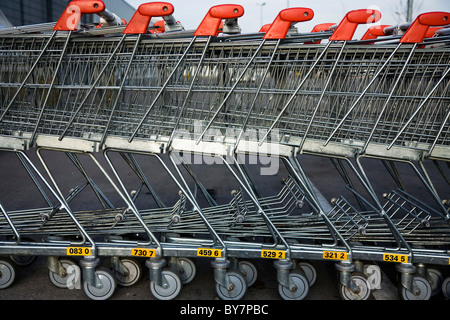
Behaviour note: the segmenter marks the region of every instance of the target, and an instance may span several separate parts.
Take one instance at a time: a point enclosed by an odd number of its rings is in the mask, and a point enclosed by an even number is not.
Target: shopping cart
[[[448,255],[439,248],[415,249],[410,244],[445,246],[448,211],[424,174],[419,176],[439,205],[437,210],[401,191],[393,191],[382,205],[362,167],[354,168],[368,197],[351,187],[361,209],[342,196],[329,208],[322,203],[297,158],[303,154],[312,154],[345,161],[376,157],[385,161],[447,159],[448,97],[448,38],[444,35],[425,41],[423,37],[430,26],[444,26],[449,13],[432,13],[419,16],[402,37],[390,36],[368,41],[351,41],[358,24],[377,22],[381,18],[377,10],[358,10],[348,13],[335,29],[330,23],[325,32],[295,33],[291,25],[314,18],[313,10],[305,8],[293,8],[281,11],[265,33],[220,35],[219,30],[234,33],[240,31],[235,21],[245,13],[241,6],[225,5],[211,8],[197,30],[147,34],[151,17],[164,15],[166,23],[174,24],[172,5],[158,2],[141,5],[127,26],[71,29],[60,37],[60,28],[50,34],[30,28],[21,35],[5,32],[1,34],[2,66],[1,149],[17,152],[19,159],[45,199],[49,198],[37,182],[45,185],[57,202],[46,201],[47,207],[22,211],[3,208],[2,235],[13,235],[14,240],[5,242],[3,252],[14,256],[47,255],[56,283],[66,283],[65,266],[74,264],[53,258],[88,248],[90,253],[81,259],[86,291],[94,300],[108,298],[114,291],[116,281],[108,272],[97,273],[98,257],[111,257],[113,269],[123,285],[131,285],[137,277],[127,280],[128,275],[141,273],[131,257],[135,255],[147,258],[153,295],[161,299],[174,299],[181,290],[180,269],[189,270],[185,284],[196,274],[189,257],[210,257],[215,270],[216,292],[223,299],[241,299],[255,275],[255,268],[242,258],[275,258],[280,295],[286,299],[304,299],[312,281],[305,276],[306,267],[294,269],[295,261],[333,259],[340,274],[341,294],[345,299],[367,299],[370,289],[364,277],[354,274],[355,267],[362,272],[361,261],[385,261],[383,256],[407,256],[406,264],[401,264],[402,282],[409,293],[418,291],[411,277],[413,264],[448,264]],[[229,176],[236,179],[237,187],[228,203],[218,205],[188,164],[182,163],[196,187],[206,197],[207,205],[200,205],[180,169],[177,154],[215,156],[221,160]],[[284,162],[290,173],[279,193],[262,198],[238,157],[242,155],[268,156]],[[85,181],[66,194],[44,154],[65,154]],[[151,157],[175,185],[171,202],[162,201],[150,183],[154,174],[145,175],[137,156]],[[114,205],[81,163],[80,157],[90,160],[122,202]],[[73,210],[73,202],[83,196],[84,189],[92,189],[101,209]],[[113,157],[118,154],[141,183],[135,191],[131,191]],[[88,8],[83,13],[102,13],[100,2],[79,0],[70,4]],[[38,159],[51,183],[42,176],[23,151],[29,149],[37,150]],[[137,201],[145,186],[156,206],[138,208]],[[23,236],[49,235],[44,243],[23,243]],[[96,157],[102,151],[108,166],[103,166]],[[130,234],[143,234],[146,240],[129,238]],[[349,186],[348,176],[342,170],[344,185]],[[329,40],[323,46],[317,40]],[[388,251],[386,243],[395,244]],[[168,258],[170,269],[164,269]]]

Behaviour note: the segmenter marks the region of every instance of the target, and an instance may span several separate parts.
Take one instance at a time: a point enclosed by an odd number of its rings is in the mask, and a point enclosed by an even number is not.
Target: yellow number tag
[[[67,255],[76,256],[87,256],[91,255],[91,249],[87,247],[67,247]]]
[[[261,257],[264,258],[280,259],[284,259],[285,257],[285,251],[279,250],[262,250],[261,253]]]
[[[155,257],[156,253],[156,251],[157,250],[153,249],[136,248],[131,250],[131,254],[132,256],[145,257]]]
[[[219,249],[202,248],[198,248],[197,252],[197,256],[204,257],[221,257],[221,250]]]
[[[408,255],[400,254],[383,254],[383,261],[392,262],[407,263],[408,261]]]
[[[347,260],[347,254],[346,252],[330,251],[324,251],[323,254],[323,259],[340,260]]]

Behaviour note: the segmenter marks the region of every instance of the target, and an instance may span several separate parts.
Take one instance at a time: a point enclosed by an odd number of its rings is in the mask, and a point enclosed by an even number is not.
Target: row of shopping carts
[[[42,199],[42,205],[3,198],[0,204],[1,259],[0,288],[8,288],[16,276],[15,265],[28,265],[38,256],[47,256],[51,282],[59,287],[72,288],[75,273],[82,276],[84,292],[92,299],[109,299],[118,285],[131,286],[142,276],[142,259],[149,270],[151,292],[157,299],[174,299],[196,275],[196,258],[211,258],[217,295],[222,299],[241,299],[257,277],[257,269],[250,259],[273,259],[282,299],[304,299],[317,276],[311,261],[334,261],[339,274],[339,293],[344,300],[366,300],[376,288],[371,281],[382,278],[377,263],[394,262],[399,273],[401,297],[408,300],[425,300],[437,293],[450,294],[450,283],[439,269],[449,265],[449,124],[450,46],[448,11],[421,14],[408,26],[376,26],[382,15],[378,10],[357,10],[349,12],[340,23],[321,24],[311,32],[299,32],[295,24],[315,18],[310,8],[291,8],[281,11],[270,25],[256,33],[241,34],[238,22],[245,12],[241,5],[214,5],[195,31],[186,31],[175,17],[171,3],[153,2],[142,4],[128,23],[108,11],[100,0],[77,0],[71,2],[57,23],[0,30],[0,150],[15,153],[26,175],[19,188],[33,189]],[[342,186],[331,203],[322,200],[310,171],[303,168],[302,157],[328,158]],[[215,180],[232,179],[226,201],[220,203],[206,183]],[[395,186],[380,193],[388,184],[379,171],[371,178],[373,162],[382,164]],[[102,23],[96,26],[79,24],[82,14],[100,14]],[[359,24],[374,24],[360,41],[352,39]],[[284,175],[277,191],[268,195],[270,177]],[[101,257],[109,259],[112,271],[99,267]],[[254,163],[262,164],[256,179],[249,168]],[[101,174],[106,187],[95,181],[91,169]],[[9,178],[1,181],[8,190],[14,186]],[[410,189],[406,186],[412,175],[418,181]],[[154,17],[162,17],[164,22],[149,26]],[[401,171],[406,166],[413,174]]]

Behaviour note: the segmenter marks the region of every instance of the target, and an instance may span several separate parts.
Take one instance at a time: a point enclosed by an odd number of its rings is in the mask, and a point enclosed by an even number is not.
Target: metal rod
[[[144,122],[148,115],[155,105],[159,98],[162,94],[167,86],[169,82],[186,56],[190,49],[194,44],[196,40],[197,36],[194,36],[187,47],[183,54],[165,81],[163,85],[158,92],[156,96],[153,100],[151,104],[147,109],[138,125],[129,139],[130,144],[131,143]]]
[[[91,239],[89,235],[78,221],[74,215],[67,202],[61,192],[56,182],[45,161],[40,152],[43,148],[37,147],[36,152],[37,156],[48,175],[53,184],[55,191],[50,187],[49,183],[47,183],[39,172],[22,151],[23,156],[34,170],[38,174],[40,178],[46,185],[57,199],[61,206],[60,208],[66,211],[66,212],[73,221],[77,228],[80,232],[83,240],[78,243],[83,245],[86,241],[90,242],[94,257],[96,254],[96,246],[95,242]]]
[[[59,140],[61,141],[64,137],[80,111],[89,97],[91,93],[92,92],[103,75],[103,74],[115,55],[118,50],[121,46],[125,39],[127,35],[125,34],[124,34],[117,45],[114,49],[97,77],[90,87],[87,93],[84,97],[80,104],[66,126],[62,134],[60,135]]]
[[[225,160],[222,156],[218,156],[225,164],[229,170],[240,184],[241,186],[249,196],[252,200],[252,202],[256,205],[258,213],[262,216],[275,242],[272,246],[276,246],[279,239],[282,242],[286,249],[286,259],[289,260],[291,259],[291,250],[290,246],[279,231],[272,222],[267,215],[252,190],[248,189],[231,167],[228,163],[226,159]],[[241,170],[240,166],[236,166],[239,170],[242,177],[245,177]],[[233,161],[238,161],[238,159],[233,156]]]
[[[440,136],[441,135],[445,125],[446,125],[448,120],[450,117],[450,109],[449,109],[444,119],[443,120],[439,130],[433,142],[426,155],[425,154],[425,158],[430,157],[435,147]]]
[[[208,48],[212,38],[213,37],[209,36],[206,43],[196,68],[192,79],[190,83],[188,91],[184,100],[173,129],[169,139],[168,142],[166,150],[169,150],[172,144],[175,134],[180,122],[188,101],[192,92],[195,81],[199,73]]]
[[[47,42],[42,50],[24,79],[16,92],[8,104],[8,105],[1,116],[0,117],[0,122],[2,121],[4,117],[11,107],[17,97],[23,88],[26,82],[31,75],[34,70],[42,57],[46,51],[51,42],[54,38],[56,35],[57,31],[54,31],[51,35]],[[69,32],[68,37],[70,37],[71,33],[72,32]]]
[[[448,68],[443,75],[422,102],[417,108],[412,115],[404,125],[398,133],[394,139],[389,145],[387,149],[390,150],[396,141],[412,121],[413,119],[422,108],[430,97],[440,84],[446,76],[450,71],[450,68]]]
[[[208,130],[220,112],[226,103],[236,87],[250,66],[264,45],[267,39],[263,39],[253,55],[244,68],[234,83],[230,90],[220,104],[213,116],[208,123],[205,128],[196,142],[196,144],[199,144],[207,130]]]
[[[275,45],[275,47],[273,51],[260,83],[250,106],[245,120],[239,133],[235,143],[233,152],[235,153],[249,120],[251,114],[256,103],[256,101],[259,95],[269,70],[273,62],[275,56],[277,52],[279,46],[281,42],[281,39],[278,39]]]
[[[399,83],[406,68],[408,63],[413,55],[414,52],[416,47],[417,47],[417,43],[414,43],[414,44],[405,62],[390,92],[388,97],[385,102],[381,110],[373,128],[362,149],[360,152],[364,154],[373,136],[375,132],[383,114],[398,84]]]
[[[337,131],[342,125],[348,116],[353,110],[359,102],[364,96],[372,84],[374,83],[378,76],[394,56],[397,51],[401,46],[403,44],[399,43],[391,54],[386,60],[381,67],[373,77],[369,83],[361,93],[353,104],[344,116],[339,123],[334,129],[324,144],[325,147]]]
[[[327,75],[327,79],[316,106],[311,117],[299,146],[298,152],[301,153],[308,134],[314,120],[316,114],[322,101],[333,74],[339,61],[343,51],[346,45],[347,41],[344,41],[342,46],[334,63],[330,72],[331,73]]]
[[[127,76],[129,72],[130,68],[135,56],[139,44],[141,39],[142,35],[143,34],[139,33],[136,40],[131,56],[128,62],[127,67],[124,74],[117,94],[110,113],[109,117],[102,136],[100,142],[100,147],[102,148],[105,142],[107,133],[114,113],[118,103],[120,97],[124,87],[124,85],[127,80]]]
[[[39,127],[42,117],[53,87],[54,87],[56,79],[66,51],[67,49],[70,38],[72,31],[69,31],[69,33],[64,44],[64,46],[58,61],[56,68],[53,72],[54,72],[50,85],[44,100],[42,104],[42,107],[39,108],[40,112],[30,139],[30,145],[33,146],[35,141],[37,131]]]
[[[260,147],[264,142],[268,136],[280,119],[293,100],[300,90],[303,85],[309,77],[315,67],[331,45],[333,41],[329,41],[318,57],[309,69],[307,73],[288,100],[268,130],[259,143]]]

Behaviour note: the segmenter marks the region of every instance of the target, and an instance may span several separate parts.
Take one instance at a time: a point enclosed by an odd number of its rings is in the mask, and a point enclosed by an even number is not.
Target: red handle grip
[[[210,9],[196,30],[193,36],[214,36],[218,34],[218,30],[223,19],[233,19],[241,17],[244,13],[244,9],[241,5],[227,4],[222,5],[218,5],[210,8]]]
[[[156,29],[149,31],[152,33],[164,33],[165,31],[165,21],[163,20],[157,20],[153,25],[153,27],[157,27]]]
[[[314,26],[314,27],[311,32],[313,33],[318,32],[330,31],[330,27],[331,27],[335,25],[335,23],[324,23]]]
[[[411,25],[403,36],[400,40],[401,43],[418,43],[422,42],[428,31],[430,26],[442,26],[446,25],[450,23],[450,12],[430,12],[419,15]]]
[[[424,37],[425,38],[430,38],[434,36],[435,36],[437,30],[443,29],[443,27],[430,27],[427,31]]]
[[[373,23],[379,21],[381,18],[381,14],[378,10],[368,9],[361,9],[348,12],[347,14],[335,30],[329,40],[332,41],[342,41],[351,40],[355,32],[358,25],[361,24]]]
[[[311,31],[311,33],[315,33],[328,31],[332,30],[331,28],[337,24],[334,23],[323,23],[321,24],[315,25]],[[305,42],[305,44],[320,44],[321,42],[321,40],[316,40],[318,41],[309,42]]]
[[[88,14],[99,13],[105,10],[105,4],[100,0],[75,0],[70,2],[58,20],[53,29],[53,30],[58,31],[72,31],[77,30],[80,24],[82,14]]]
[[[385,36],[387,35],[384,30],[386,30],[384,29],[392,26],[390,25],[379,25],[368,28],[368,29],[361,39],[362,40],[376,39],[377,37],[381,36]]]
[[[269,29],[264,36],[263,39],[284,39],[292,23],[307,21],[311,20],[314,16],[313,10],[308,8],[288,8],[290,9],[285,9],[280,12],[271,25]]]
[[[272,24],[267,24],[263,25],[260,29],[259,32],[264,32],[264,33],[268,31],[270,29],[271,25]]]
[[[145,3],[140,5],[123,32],[125,34],[146,34],[152,17],[157,17],[169,15],[173,14],[174,8],[172,4],[165,2],[151,2],[149,3]]]

